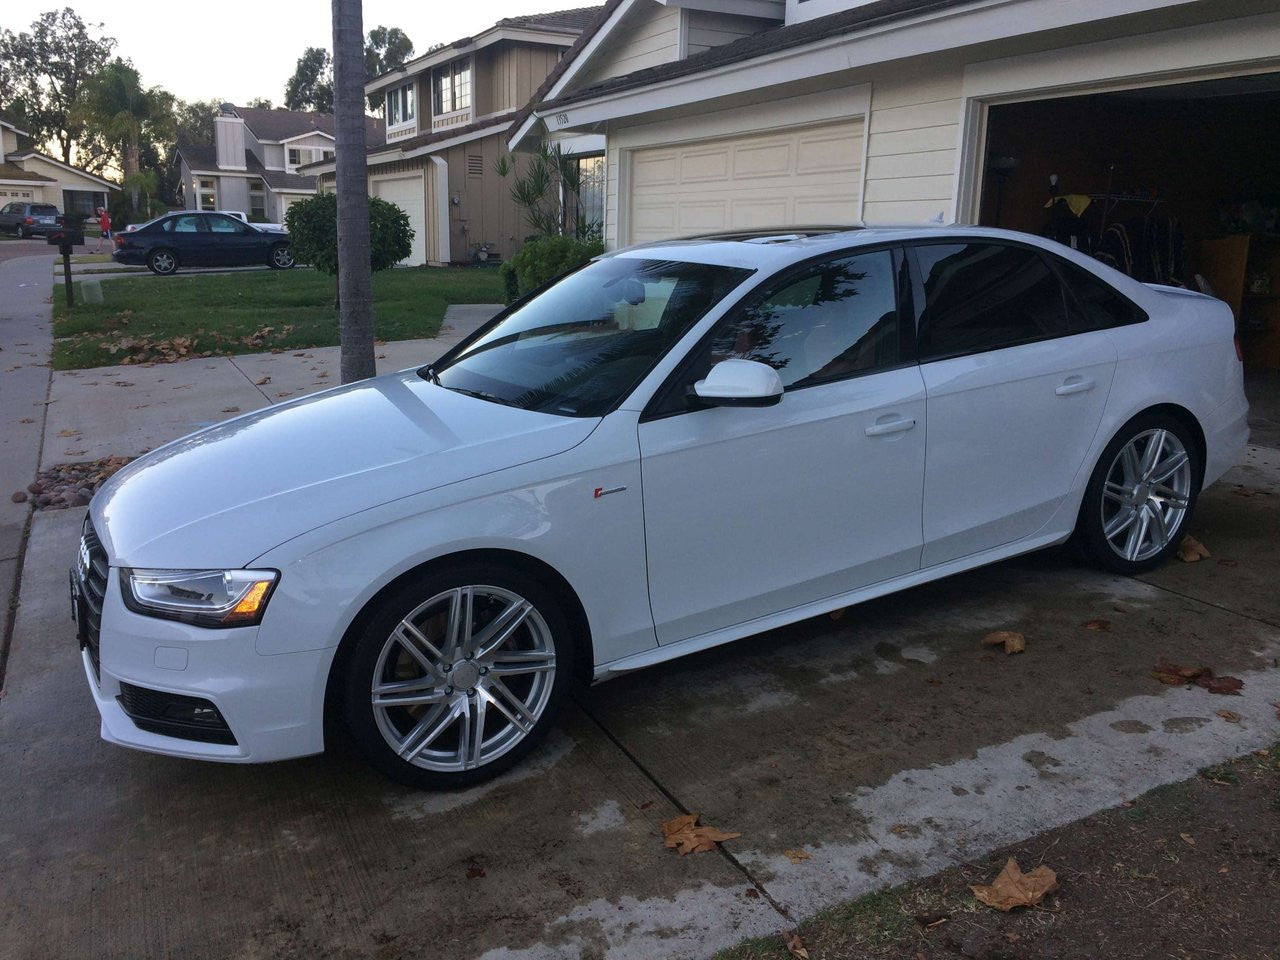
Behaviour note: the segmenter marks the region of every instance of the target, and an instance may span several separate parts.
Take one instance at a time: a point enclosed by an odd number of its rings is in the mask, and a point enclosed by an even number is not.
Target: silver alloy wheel
[[[153,255],[152,260],[153,269],[157,272],[163,274],[172,273],[176,265],[175,257],[166,251],[162,251]]]
[[[1119,557],[1130,562],[1143,562],[1163,551],[1178,533],[1189,504],[1193,478],[1190,455],[1178,436],[1167,429],[1153,428],[1135,435],[1118,453],[1104,480],[1101,504],[1103,533],[1110,547]]]
[[[275,266],[284,269],[290,268],[295,264],[290,249],[287,245],[282,245],[274,248],[272,252],[272,259]]]
[[[488,585],[470,585],[443,591],[415,608],[397,624],[378,655],[370,692],[375,722],[385,741],[402,760],[431,771],[452,772],[475,769],[502,756],[528,736],[547,707],[555,680],[556,654],[551,631],[543,617],[531,603],[510,590]]]

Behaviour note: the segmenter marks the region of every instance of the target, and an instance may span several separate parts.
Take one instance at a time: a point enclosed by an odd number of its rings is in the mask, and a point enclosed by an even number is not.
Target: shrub
[[[564,236],[548,236],[529,239],[513,259],[503,266],[503,278],[509,302],[568,272],[603,252],[603,244],[599,240],[583,241]],[[512,296],[512,275],[515,279],[515,295]]]
[[[321,272],[334,276],[338,269],[337,246],[337,194],[328,193],[315,195],[291,204],[286,213],[285,225],[290,235],[292,251],[298,261],[311,264]],[[414,232],[410,225],[408,215],[396,205],[380,198],[371,197],[369,202],[371,241],[371,269],[376,272],[388,268],[411,255]]]

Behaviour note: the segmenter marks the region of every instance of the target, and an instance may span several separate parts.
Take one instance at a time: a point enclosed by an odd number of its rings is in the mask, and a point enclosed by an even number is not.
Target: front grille
[[[79,625],[79,639],[82,648],[88,651],[95,676],[100,677],[100,648],[101,616],[107,587],[109,568],[106,552],[94,530],[91,520],[87,515],[83,526],[79,560],[76,568],[80,584],[77,618]]]
[[[118,701],[124,711],[139,729],[166,736],[202,742],[235,745],[237,741],[216,706],[206,699],[157,691],[122,682]]]

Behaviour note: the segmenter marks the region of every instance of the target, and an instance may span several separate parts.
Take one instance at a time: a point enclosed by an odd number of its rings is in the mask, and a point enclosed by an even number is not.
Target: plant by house
[[[500,270],[504,286],[504,294],[508,304],[577,267],[604,251],[601,239],[581,240],[568,236],[543,236],[529,239],[515,257],[503,264]]]
[[[309,263],[319,271],[335,277],[338,273],[337,232],[337,198],[334,193],[316,195],[293,203],[286,212],[285,223],[290,235],[293,252],[300,262]],[[369,200],[371,252],[371,268],[374,272],[387,269],[410,255],[414,233],[406,213],[394,204],[372,196]]]

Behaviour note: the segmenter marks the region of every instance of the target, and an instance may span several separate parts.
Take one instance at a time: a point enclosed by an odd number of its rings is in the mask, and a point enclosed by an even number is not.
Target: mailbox
[[[84,244],[84,230],[64,226],[46,236],[48,244],[67,248]]]

